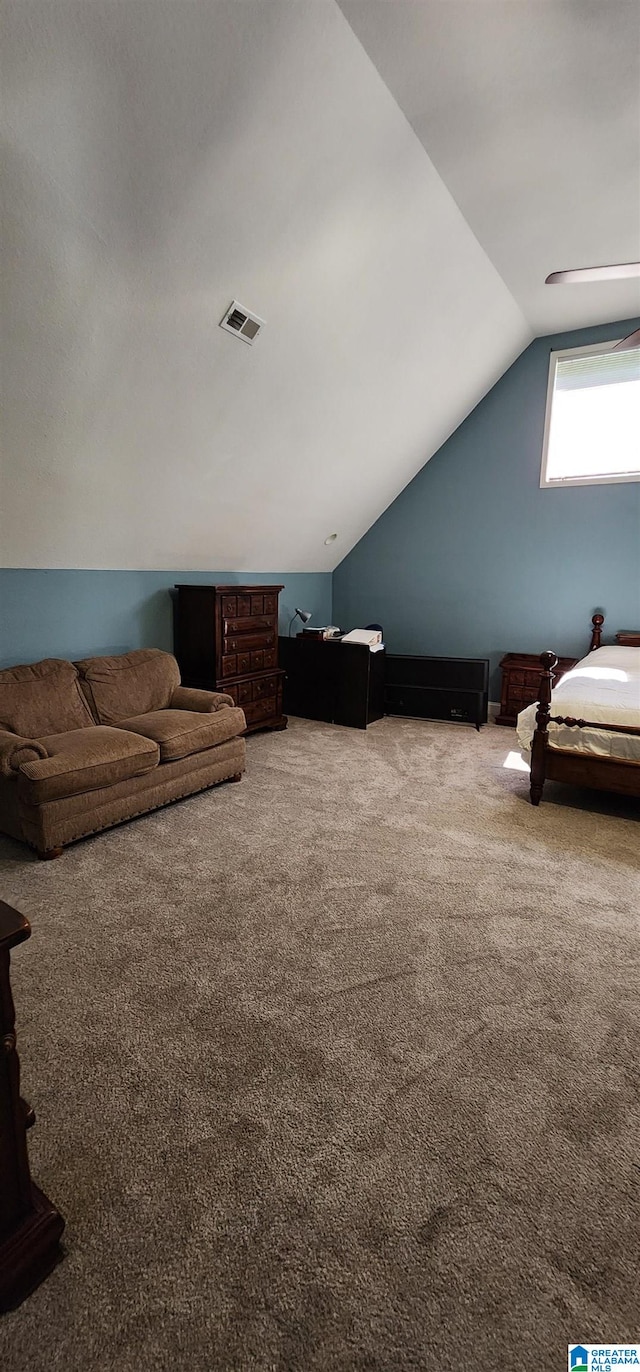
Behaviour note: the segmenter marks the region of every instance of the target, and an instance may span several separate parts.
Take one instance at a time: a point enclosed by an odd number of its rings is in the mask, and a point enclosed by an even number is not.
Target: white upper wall
[[[0,562],[6,566],[123,568],[328,570],[340,560],[532,338],[530,328],[334,0],[9,0],[4,31],[5,109],[9,155],[4,198],[8,309]],[[233,297],[266,319],[266,330],[251,349],[217,326]]]
[[[0,488],[0,564],[10,566],[202,569],[331,570],[453,430],[534,335],[639,313],[638,282],[547,289],[542,279],[552,269],[634,258],[640,237],[638,10],[636,0],[346,0],[332,0],[5,0],[3,75],[7,157],[4,191],[5,340],[2,376],[6,396]],[[217,328],[233,296],[265,318],[268,326],[252,349]]]
[[[545,286],[545,277],[554,270],[638,260],[640,249],[640,7],[637,0],[394,0],[340,0],[344,12],[420,139],[470,225],[538,335],[636,316],[640,311],[640,283],[637,279],[604,284]]]

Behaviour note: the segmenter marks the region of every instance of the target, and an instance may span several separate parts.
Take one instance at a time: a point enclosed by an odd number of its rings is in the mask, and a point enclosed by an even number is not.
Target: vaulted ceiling
[[[8,264],[0,561],[8,566],[327,571],[338,562],[536,334],[638,313],[635,285],[555,289],[540,284],[549,269],[635,257],[639,230],[637,49],[631,3],[560,0],[400,0],[230,0],[7,0],[4,39],[6,146],[3,241]],[[252,348],[217,327],[233,297],[267,321]]]
[[[421,141],[468,223],[538,335],[634,316],[640,304],[640,284],[629,280],[583,287],[545,288],[545,277],[553,270],[638,260],[640,249],[640,5],[637,0],[482,0],[341,0],[342,9]]]

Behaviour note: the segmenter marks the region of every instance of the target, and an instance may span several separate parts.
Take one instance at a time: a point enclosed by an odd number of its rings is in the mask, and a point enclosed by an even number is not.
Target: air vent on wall
[[[220,327],[235,334],[251,345],[264,326],[265,321],[247,310],[235,300],[231,304],[220,322]]]

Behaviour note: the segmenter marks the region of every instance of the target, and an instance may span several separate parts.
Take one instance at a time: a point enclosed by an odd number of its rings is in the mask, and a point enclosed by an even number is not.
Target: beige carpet
[[[316,1370],[542,1372],[566,1368],[567,1341],[630,1341],[640,1335],[639,804],[551,787],[539,811],[527,804],[527,777],[502,765],[515,737],[509,730],[385,720],[363,733],[298,721],[285,734],[250,738],[247,778],[75,846],[55,863],[38,863],[18,845],[2,839],[0,894],[30,917],[34,936],[13,957],[24,1089],[39,1115],[30,1146],[34,1176],[67,1216],[66,1258],[43,1287],[0,1325],[0,1365],[12,1372],[252,1372]]]

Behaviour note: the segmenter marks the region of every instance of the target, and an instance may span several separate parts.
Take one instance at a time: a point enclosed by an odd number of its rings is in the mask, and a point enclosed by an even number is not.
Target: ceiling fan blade
[[[613,351],[621,351],[630,349],[640,347],[640,329],[633,332],[625,338],[618,342],[612,350]]]
[[[544,284],[551,284],[574,283],[622,279],[640,276],[640,262],[568,270],[554,272],[547,276]]]

